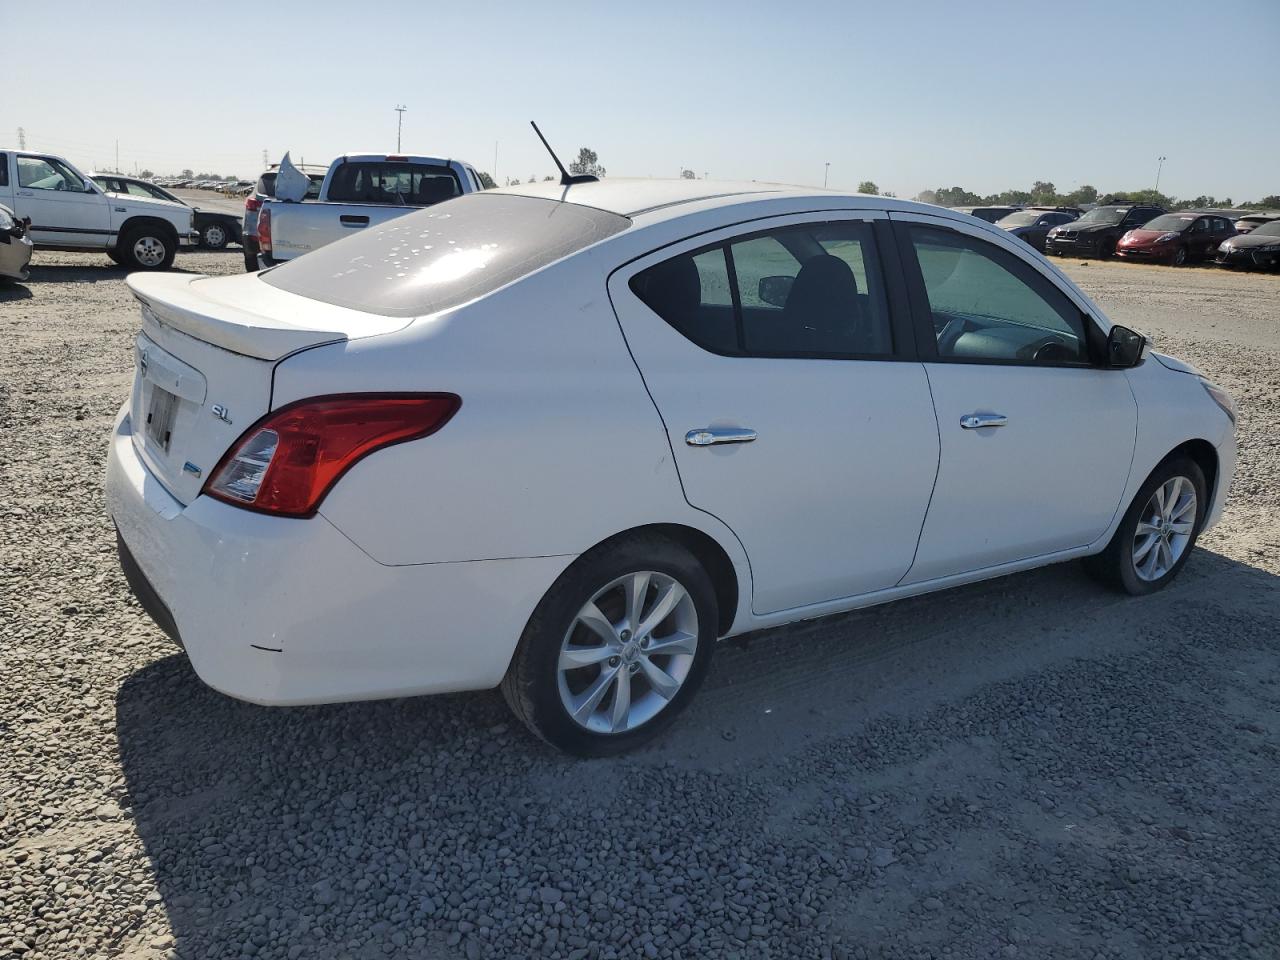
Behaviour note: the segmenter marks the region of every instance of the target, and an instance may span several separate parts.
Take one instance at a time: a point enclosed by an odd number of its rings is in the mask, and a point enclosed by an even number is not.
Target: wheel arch
[[[1218,450],[1209,442],[1201,438],[1195,438],[1183,442],[1168,453],[1160,462],[1163,463],[1178,456],[1186,455],[1199,466],[1205,477],[1207,502],[1206,509],[1214,500],[1219,469]]]
[[[154,228],[159,228],[176,247],[179,239],[177,229],[168,221],[158,217],[143,215],[136,215],[130,217],[121,223],[116,234],[116,239],[113,248],[118,247],[123,237],[132,230],[140,226],[146,226]]]
[[[694,527],[677,523],[654,523],[630,528],[612,535],[591,547],[589,552],[604,548],[620,539],[639,534],[656,534],[672,540],[689,551],[701,565],[711,579],[716,596],[718,611],[717,635],[723,636],[730,632],[737,615],[742,589],[738,572],[727,550],[711,535]]]

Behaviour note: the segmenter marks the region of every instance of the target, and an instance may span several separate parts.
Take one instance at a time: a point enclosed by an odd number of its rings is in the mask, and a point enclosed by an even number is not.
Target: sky
[[[62,0],[56,17],[33,16],[30,0],[0,0],[7,67],[0,89],[0,146],[15,146],[22,126],[28,148],[63,155],[83,169],[114,167],[118,142],[120,168],[175,173],[186,167],[253,179],[262,170],[262,153],[322,164],[345,152],[395,150],[397,104],[404,105],[403,151],[464,159],[493,174],[501,181],[555,172],[527,123],[535,119],[567,164],[582,145],[594,149],[610,176],[675,177],[684,167],[711,178],[785,182],[853,190],[864,179],[906,197],[926,188],[961,186],[981,195],[1049,180],[1063,193],[1089,183],[1105,192],[1154,186],[1161,155],[1160,190],[1180,197],[1209,195],[1241,202],[1280,192],[1280,106],[1273,77],[1263,80],[1280,46],[1280,0],[1047,2],[1035,0],[830,2],[598,2],[452,3],[255,2],[102,4]]]

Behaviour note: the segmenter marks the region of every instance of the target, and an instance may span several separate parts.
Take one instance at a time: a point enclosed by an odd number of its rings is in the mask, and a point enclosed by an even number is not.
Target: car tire
[[[682,546],[658,534],[627,535],[584,554],[559,577],[531,615],[500,688],[513,713],[536,735],[558,749],[584,758],[620,754],[654,738],[671,724],[694,696],[708,669],[718,634],[718,612],[714,586],[702,565]]]
[[[115,251],[119,255],[121,264],[130,270],[149,271],[168,270],[172,265],[177,253],[177,239],[170,233],[146,223],[129,228],[121,233]]]
[[[1179,245],[1175,250],[1170,259],[1171,265],[1176,267],[1185,265],[1188,258],[1187,247]]]
[[[211,222],[202,229],[200,235],[200,242],[203,247],[212,250],[223,250],[231,240],[230,232],[225,225],[215,222]]]
[[[1176,577],[1195,547],[1208,507],[1206,480],[1200,466],[1187,456],[1173,456],[1161,463],[1138,491],[1106,549],[1101,554],[1085,559],[1086,569],[1097,579],[1116,590],[1133,595],[1146,595],[1162,589]],[[1188,491],[1195,499],[1187,504]],[[1179,524],[1190,523],[1184,531]]]
[[[115,249],[108,249],[106,252],[108,257],[117,265],[123,265],[123,260],[121,254]]]

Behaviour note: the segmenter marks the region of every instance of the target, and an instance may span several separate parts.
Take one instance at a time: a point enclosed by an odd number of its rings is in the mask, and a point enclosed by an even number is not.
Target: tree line
[[[913,199],[946,207],[987,205],[992,206],[1079,206],[1120,202],[1152,204],[1168,209],[1191,208],[1280,208],[1280,195],[1269,195],[1260,200],[1236,203],[1230,197],[1220,198],[1209,195],[1201,195],[1194,198],[1179,198],[1161,193],[1151,188],[1102,194],[1096,187],[1087,184],[1067,193],[1060,193],[1052,182],[1036,181],[1029,190],[1011,189],[988,195],[979,195],[957,186],[922,191]]]

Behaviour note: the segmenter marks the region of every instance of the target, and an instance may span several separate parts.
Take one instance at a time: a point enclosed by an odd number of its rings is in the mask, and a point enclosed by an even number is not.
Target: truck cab
[[[116,262],[132,270],[168,270],[180,246],[193,245],[197,240],[191,207],[158,199],[108,193],[64,159],[53,155],[20,150],[0,149],[0,203],[13,209],[18,217],[31,220],[30,236],[37,249],[104,252]]]

